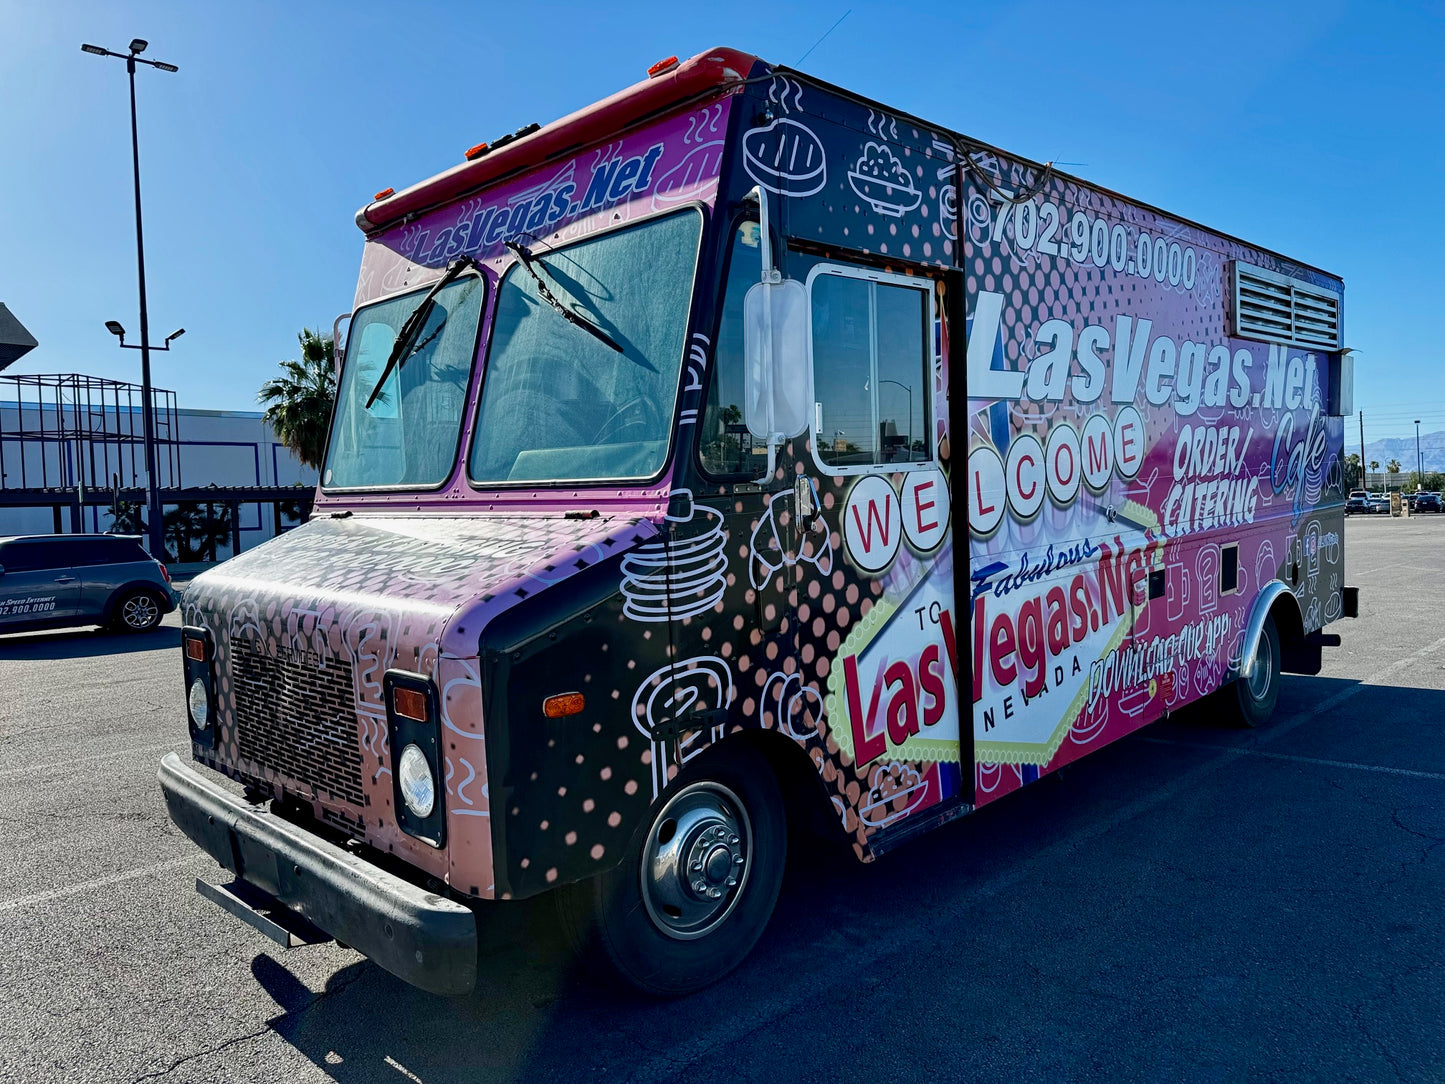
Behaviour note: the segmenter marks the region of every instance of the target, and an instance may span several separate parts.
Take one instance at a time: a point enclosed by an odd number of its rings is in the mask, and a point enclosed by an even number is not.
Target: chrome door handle
[[[62,577],[57,577],[54,582],[62,584],[66,584],[76,582],[77,577],[64,576]]]

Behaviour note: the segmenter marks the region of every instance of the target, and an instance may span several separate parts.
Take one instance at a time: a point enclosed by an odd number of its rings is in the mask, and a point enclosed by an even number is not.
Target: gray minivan
[[[177,600],[164,565],[149,556],[134,537],[96,534],[0,536],[0,634],[68,626],[105,625],[122,632],[145,632],[158,627],[164,615],[175,608]]]

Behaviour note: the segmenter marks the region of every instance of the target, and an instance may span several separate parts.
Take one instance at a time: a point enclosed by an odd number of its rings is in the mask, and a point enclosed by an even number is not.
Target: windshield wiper
[[[399,330],[396,342],[377,382],[367,398],[364,409],[370,409],[378,397],[382,388],[394,370],[398,370],[412,356],[433,340],[441,329],[441,325],[425,341],[415,342],[434,306],[434,300],[441,290],[459,277],[464,270],[477,267],[475,260],[465,255],[450,266],[406,319]]]
[[[571,309],[561,303],[551,291],[534,266],[536,259],[526,248],[516,241],[507,241],[504,246],[516,255],[521,265],[536,283],[540,297],[570,323],[582,329],[618,353],[623,353],[623,347],[598,326],[584,319]]]

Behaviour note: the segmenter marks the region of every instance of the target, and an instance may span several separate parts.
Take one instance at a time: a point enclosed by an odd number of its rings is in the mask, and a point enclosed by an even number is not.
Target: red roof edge
[[[361,208],[356,215],[357,226],[369,236],[416,213],[447,202],[475,190],[497,178],[536,166],[564,153],[610,137],[640,119],[702,94],[712,87],[722,87],[745,80],[757,61],[756,56],[727,48],[715,48],[691,58],[665,74],[642,81],[472,161],[462,163],[435,176]]]

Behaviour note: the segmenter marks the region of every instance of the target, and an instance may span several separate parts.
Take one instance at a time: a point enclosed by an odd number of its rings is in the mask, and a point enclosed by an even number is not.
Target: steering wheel
[[[664,420],[655,403],[648,397],[640,393],[633,396],[617,407],[601,425],[592,439],[592,444],[621,443],[614,438],[631,429],[640,427],[647,433],[665,432]]]

